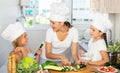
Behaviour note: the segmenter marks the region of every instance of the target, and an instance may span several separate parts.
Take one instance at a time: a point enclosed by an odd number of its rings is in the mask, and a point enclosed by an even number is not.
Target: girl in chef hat
[[[72,57],[74,57],[72,58],[76,61],[74,62],[78,62],[77,47],[78,49],[78,32],[76,28],[75,27],[71,27],[73,26],[67,21],[69,17],[69,8],[63,3],[52,3],[51,5],[50,14],[50,18],[49,16],[50,21],[50,25],[51,27],[47,30],[46,37],[46,49],[41,50],[43,51],[43,52],[41,56],[41,60],[43,60],[39,62],[45,62],[43,61],[50,60],[55,61],[60,64],[66,65],[70,65],[71,64],[70,59]],[[70,51],[71,51],[71,47],[72,49],[72,53]],[[72,55],[71,57],[71,53]]]
[[[5,39],[11,42],[12,42],[14,48],[10,53],[10,55],[15,54],[16,56],[16,62],[17,62],[23,57],[30,56],[36,58],[32,55],[31,51],[32,52],[29,48],[26,48],[26,46],[28,43],[28,37],[25,30],[22,25],[21,23],[17,22],[18,23],[8,25],[8,27],[2,32],[1,36]],[[37,50],[37,52],[36,61],[39,62],[39,58],[41,54],[41,50]]]
[[[91,38],[89,42],[88,47],[89,48],[87,54],[91,61],[88,61],[89,64],[96,65],[103,65],[107,62],[109,61],[109,57],[107,52],[107,48],[106,45],[107,47],[106,32],[111,29],[112,26],[110,20],[102,15],[103,14],[96,13],[93,18],[93,22],[90,26],[90,34]]]

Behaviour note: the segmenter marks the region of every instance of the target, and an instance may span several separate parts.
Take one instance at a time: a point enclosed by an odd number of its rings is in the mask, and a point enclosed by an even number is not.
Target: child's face
[[[26,32],[22,34],[20,38],[20,45],[25,46],[28,44],[28,34],[27,36]]]
[[[99,30],[93,26],[91,24],[90,29],[90,36],[95,39],[102,36],[103,33]]]

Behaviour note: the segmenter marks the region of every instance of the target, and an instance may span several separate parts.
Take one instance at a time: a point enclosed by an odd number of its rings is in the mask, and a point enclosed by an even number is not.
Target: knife
[[[43,47],[44,43],[45,42],[42,42],[39,48],[39,50]],[[36,53],[33,55],[36,56],[38,54]]]

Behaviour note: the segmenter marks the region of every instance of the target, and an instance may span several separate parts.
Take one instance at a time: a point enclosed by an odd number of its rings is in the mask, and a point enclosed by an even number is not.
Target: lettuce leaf
[[[24,57],[26,58],[22,58],[17,64],[17,72],[20,73],[34,73],[39,70],[39,66],[37,62],[35,62],[37,61],[33,59],[35,58],[29,57]]]

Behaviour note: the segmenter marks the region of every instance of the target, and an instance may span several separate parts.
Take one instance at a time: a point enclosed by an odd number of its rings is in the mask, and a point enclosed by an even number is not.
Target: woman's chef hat
[[[49,16],[50,20],[61,22],[64,22],[68,20],[69,16],[69,8],[63,3],[62,2],[58,3],[56,2],[55,4],[55,2],[51,4],[50,13],[50,18]]]
[[[23,34],[25,32],[26,32],[21,23],[18,22],[14,24],[9,24],[7,28],[2,32],[1,36],[5,39],[11,41],[13,41]]]
[[[98,29],[102,32],[104,33],[108,31],[110,28],[111,30],[112,25],[111,21],[106,17],[101,14],[97,13],[93,15],[93,21],[91,25],[92,25]]]

